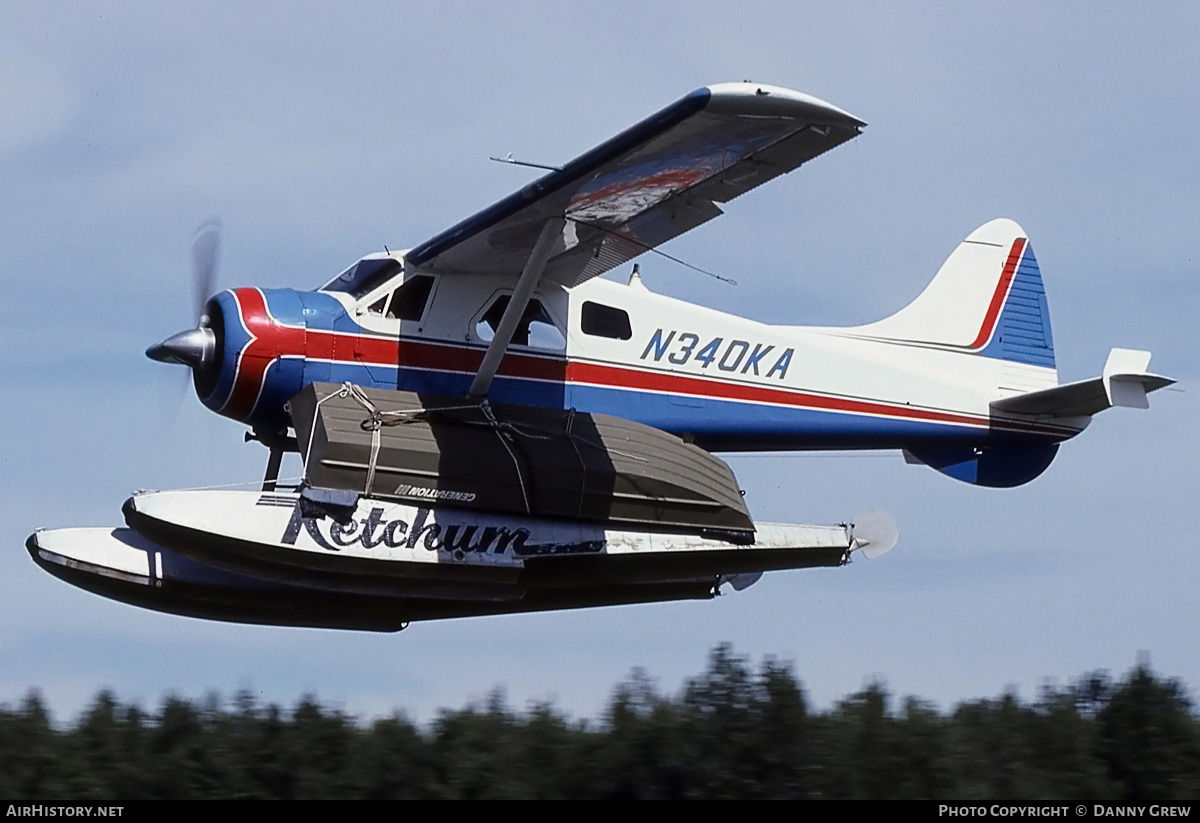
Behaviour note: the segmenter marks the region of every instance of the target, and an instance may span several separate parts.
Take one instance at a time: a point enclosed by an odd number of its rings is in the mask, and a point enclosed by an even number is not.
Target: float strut
[[[283,449],[279,448],[271,448],[269,454],[266,470],[262,486],[262,491],[267,492],[275,491],[277,483],[283,455]]]

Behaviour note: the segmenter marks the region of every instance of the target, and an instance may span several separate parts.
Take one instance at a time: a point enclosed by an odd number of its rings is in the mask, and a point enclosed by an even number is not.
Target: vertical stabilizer
[[[909,305],[882,321],[845,330],[860,335],[900,342],[931,345],[1029,365],[1055,368],[1055,359],[1046,294],[1037,260],[1022,228],[1012,220],[996,219],[975,230],[954,250],[925,290]]]

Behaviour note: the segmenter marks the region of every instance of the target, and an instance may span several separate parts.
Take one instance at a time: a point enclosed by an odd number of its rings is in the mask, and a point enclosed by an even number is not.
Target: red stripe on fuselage
[[[970,348],[977,349],[985,345],[991,337],[1007,295],[1026,242],[1026,238],[1016,238],[1013,243],[999,280],[976,339],[970,344]]]
[[[268,365],[283,355],[341,362],[473,374],[478,370],[484,351],[451,344],[314,330],[283,325],[270,316],[261,292],[256,289],[239,289],[235,292],[243,322],[253,337],[242,351],[237,378],[227,407],[231,416],[246,419],[254,409]],[[760,403],[827,411],[986,428],[990,426],[1067,436],[1074,431],[1060,427],[1032,425],[1008,426],[983,416],[923,409],[874,401],[821,395],[800,391],[638,369],[621,366],[510,353],[502,361],[498,374],[517,378],[588,384],[602,388],[692,395],[726,401]],[[1010,282],[1025,241],[1017,240],[1001,280]],[[1008,287],[996,289],[1002,305]]]
[[[403,366],[426,369],[472,373],[478,370],[483,358],[482,350],[363,334],[343,333],[309,329],[282,324],[271,315],[262,292],[255,288],[241,288],[233,291],[242,323],[252,337],[240,353],[234,386],[222,412],[238,419],[246,419],[251,415],[260,395],[267,370],[278,358],[288,356],[364,365]],[[563,382],[566,372],[566,360],[508,353],[497,372],[503,376]]]
[[[1032,423],[1011,424],[982,416],[917,408],[867,400],[821,395],[788,389],[782,389],[658,372],[651,372],[572,360],[567,367],[567,379],[573,383],[585,383],[602,388],[632,390],[707,397],[720,401],[761,403],[907,420],[941,423],[1070,437],[1078,431],[1072,428]]]
[[[405,367],[473,374],[479,370],[484,354],[482,350],[404,339],[399,342],[398,355],[394,354],[391,363]],[[565,381],[567,373],[566,359],[539,357],[509,352],[502,361],[497,374],[503,376],[561,382]]]
[[[867,401],[825,396],[796,391],[717,381],[671,374],[646,372],[575,361],[568,365],[568,379],[600,386],[710,397],[714,399],[773,404],[830,411],[976,426],[987,426],[989,421],[982,417],[940,412]]]

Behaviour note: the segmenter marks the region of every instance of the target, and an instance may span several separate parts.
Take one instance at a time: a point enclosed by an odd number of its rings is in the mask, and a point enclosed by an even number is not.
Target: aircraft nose
[[[147,349],[146,356],[155,361],[180,364],[195,368],[201,368],[213,361],[215,355],[216,339],[212,329],[201,327],[178,333]]]

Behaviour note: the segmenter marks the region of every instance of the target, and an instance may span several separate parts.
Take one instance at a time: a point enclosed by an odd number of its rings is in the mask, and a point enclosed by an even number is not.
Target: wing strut
[[[561,217],[552,217],[546,221],[518,280],[511,297],[469,390],[468,396],[474,398],[485,396],[516,330],[517,324],[524,314],[530,298],[544,271],[554,246],[561,238],[565,220]]]

